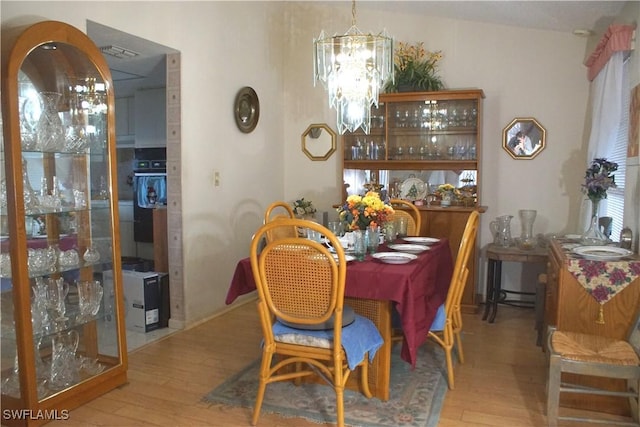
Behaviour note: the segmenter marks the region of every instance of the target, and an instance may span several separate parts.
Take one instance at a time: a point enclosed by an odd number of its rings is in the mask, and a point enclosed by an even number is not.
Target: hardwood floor
[[[201,398],[214,387],[258,357],[261,337],[255,305],[252,301],[211,320],[143,347],[130,354],[129,383],[72,411],[68,421],[51,422],[48,426],[250,426],[251,412],[249,408],[212,409],[209,404],[201,402]],[[480,426],[546,426],[544,411],[546,364],[544,353],[535,345],[534,314],[531,310],[500,306],[496,321],[493,325],[482,321],[480,315],[464,315],[464,335],[465,365],[455,365],[456,389],[447,392],[439,423],[443,427]],[[300,419],[287,419],[262,412],[259,422],[260,426],[316,427],[319,425]]]

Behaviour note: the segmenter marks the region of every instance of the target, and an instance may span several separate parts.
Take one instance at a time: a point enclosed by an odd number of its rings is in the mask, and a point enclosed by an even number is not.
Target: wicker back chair
[[[549,376],[547,384],[547,420],[550,427],[557,427],[558,420],[613,425],[640,426],[640,357],[640,313],[638,313],[625,340],[561,330],[551,327],[549,329],[547,346],[549,358]],[[614,419],[603,414],[597,416],[595,410],[587,411],[591,417],[566,415],[560,416],[559,405],[561,393],[583,394],[628,398],[631,410],[631,418],[626,420],[622,417]],[[566,373],[582,376],[626,380],[625,390],[614,391],[610,387],[586,386],[568,382]],[[595,384],[594,380],[589,383]]]
[[[287,203],[283,201],[277,201],[270,204],[265,211],[264,224],[268,223],[275,220],[295,218],[294,212],[291,206]],[[265,242],[270,242],[276,239],[291,237],[298,237],[298,230],[294,227],[278,227],[272,229],[264,236]]]
[[[281,219],[264,224],[256,233],[252,242],[250,253],[251,265],[259,296],[258,308],[264,339],[258,391],[251,425],[257,424],[267,384],[275,382],[319,375],[333,386],[336,394],[337,425],[342,426],[344,422],[344,409],[343,394],[345,385],[351,372],[343,345],[342,333],[346,263],[342,246],[335,235],[318,223],[299,219]],[[280,226],[317,231],[326,237],[335,250],[335,256],[323,245],[313,240],[302,238],[283,238],[271,241],[259,252],[259,240]],[[326,347],[319,347],[317,343],[300,343],[294,338],[307,334],[318,326],[332,331],[332,340],[327,342]],[[363,394],[368,397],[372,396],[368,386],[368,357],[356,365],[361,368],[360,385]],[[274,334],[274,328],[292,324],[297,325],[292,337]],[[352,326],[356,326],[370,320],[357,317]],[[355,329],[356,333],[361,333],[361,329]]]
[[[449,389],[454,389],[454,379],[452,353],[454,345],[456,345],[459,362],[464,364],[464,356],[461,339],[462,319],[460,304],[469,272],[468,264],[472,250],[475,245],[479,220],[479,215],[477,211],[473,211],[468,218],[458,251],[450,285],[445,302],[439,309],[428,336],[439,344],[445,351]]]
[[[419,236],[422,224],[420,212],[414,204],[408,201],[400,199],[390,199],[390,203],[394,210],[394,218],[404,217],[407,218],[407,236],[413,236],[411,237]]]

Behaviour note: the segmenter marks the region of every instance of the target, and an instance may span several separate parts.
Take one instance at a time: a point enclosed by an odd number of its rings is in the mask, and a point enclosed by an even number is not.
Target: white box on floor
[[[126,328],[133,331],[145,333],[160,328],[160,274],[155,272],[142,272],[123,270],[122,272],[125,303],[125,320]],[[113,281],[113,275],[112,271],[104,271],[104,283],[110,282],[111,288]]]

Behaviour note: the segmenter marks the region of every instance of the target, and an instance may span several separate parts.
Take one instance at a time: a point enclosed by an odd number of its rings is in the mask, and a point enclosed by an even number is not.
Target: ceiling
[[[602,31],[620,12],[627,1],[484,1],[480,0],[472,1],[412,1],[387,0],[383,1],[357,1],[355,11],[362,10],[385,11],[430,16],[495,24],[519,26],[525,28],[547,30],[571,33],[575,30],[589,30]],[[165,55],[176,50],[88,20],[87,33],[98,47],[113,45],[129,49],[140,54],[136,57],[123,59],[105,55],[111,69],[114,82],[133,81],[156,74]],[[340,0],[340,4],[348,4],[348,1]]]
[[[111,46],[124,48],[139,55],[132,57],[120,58],[104,54],[111,71],[113,82],[134,81],[146,78],[145,84],[150,85],[155,84],[147,78],[156,80],[164,86],[165,73],[163,68],[166,54],[178,52],[176,50],[116,29],[87,20],[87,34],[99,48]]]
[[[605,28],[620,12],[628,1],[546,1],[540,0],[518,1],[460,1],[456,0],[442,1],[409,1],[388,0],[384,1],[364,1],[356,3],[356,8],[416,14],[463,20],[505,25],[518,26],[525,28],[557,31],[570,33],[577,29],[594,30],[601,29],[600,25],[604,21]]]

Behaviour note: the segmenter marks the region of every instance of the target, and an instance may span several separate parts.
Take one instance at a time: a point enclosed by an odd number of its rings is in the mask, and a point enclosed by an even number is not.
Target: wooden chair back
[[[287,203],[283,201],[275,201],[269,205],[265,211],[264,220],[264,224],[265,224],[276,218],[295,218],[294,212],[292,207]]]
[[[450,286],[445,304],[445,309],[447,316],[460,317],[460,304],[468,274],[468,265],[471,253],[475,245],[479,223],[479,213],[476,211],[472,211],[467,220],[459,248],[455,263]]]
[[[291,206],[287,203],[283,201],[277,201],[270,204],[265,211],[264,224],[266,224],[274,220],[289,219],[295,218],[294,212]],[[273,228],[263,236],[266,242],[270,242],[277,239],[298,237],[298,231],[296,228],[282,226]]]
[[[390,203],[394,210],[393,218],[403,217],[407,218],[407,235],[412,237],[419,236],[422,225],[422,220],[419,209],[412,203],[408,201],[400,199],[390,199]]]
[[[336,236],[323,226],[315,222],[298,219],[279,219],[267,223],[258,230],[251,245],[250,257],[254,277],[260,300],[270,314],[288,322],[311,325],[326,322],[333,314],[335,325],[341,325],[346,269],[343,249]],[[285,237],[269,241],[262,250],[258,252],[258,241],[263,236],[267,236],[275,230],[282,227],[293,229],[304,228],[317,231],[327,238],[336,251],[336,258],[324,245],[309,239],[294,237]],[[266,343],[272,340],[268,338],[271,327],[271,319],[269,325],[264,325]],[[335,342],[339,344],[341,327],[335,326]]]

